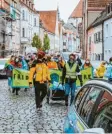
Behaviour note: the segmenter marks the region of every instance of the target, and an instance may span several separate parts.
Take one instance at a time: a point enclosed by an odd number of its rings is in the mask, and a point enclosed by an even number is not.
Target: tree
[[[41,49],[42,47],[42,42],[38,35],[35,34],[33,38],[32,45],[32,46],[38,48],[36,49]]]
[[[44,36],[44,40],[43,44],[44,42],[43,47],[44,52],[45,51],[50,49],[50,40],[47,34],[45,34]]]

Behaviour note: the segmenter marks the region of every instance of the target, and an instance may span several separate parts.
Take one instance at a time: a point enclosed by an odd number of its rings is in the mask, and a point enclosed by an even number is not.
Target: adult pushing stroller
[[[58,73],[57,74],[58,70],[56,71],[55,69],[55,73],[53,73],[50,75],[51,79],[51,83],[52,83],[50,87],[48,86],[47,98],[47,102],[49,105],[51,99],[53,101],[58,101],[65,100],[65,92],[64,87],[61,83],[61,78],[59,74]]]

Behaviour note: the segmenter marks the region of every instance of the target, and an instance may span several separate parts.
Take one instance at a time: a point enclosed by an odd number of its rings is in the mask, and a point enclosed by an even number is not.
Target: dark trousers
[[[18,93],[20,89],[21,88],[13,88],[12,94],[13,93],[17,92],[16,93],[17,96],[18,94]]]
[[[41,104],[43,100],[47,94],[47,85],[48,84],[44,83],[35,82],[35,95],[36,107],[39,108],[41,107]]]
[[[80,86],[83,86],[82,75],[78,75],[78,78],[80,82]]]

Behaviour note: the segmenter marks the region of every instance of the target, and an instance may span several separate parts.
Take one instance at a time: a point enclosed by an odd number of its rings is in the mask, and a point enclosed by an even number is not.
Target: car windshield
[[[0,60],[0,65],[6,65],[4,64],[8,61],[6,60]]]

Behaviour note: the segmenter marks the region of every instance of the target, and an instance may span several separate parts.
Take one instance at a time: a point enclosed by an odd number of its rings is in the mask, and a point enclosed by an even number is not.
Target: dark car
[[[93,133],[93,131],[95,128],[97,133],[98,132],[100,131],[97,129],[101,128],[107,133],[112,133],[112,83],[110,83],[106,80],[96,79],[94,79],[89,81],[80,89],[79,90],[76,95],[75,100],[73,104],[70,108],[67,116],[65,121],[64,128],[64,132],[67,133],[80,133],[85,132],[89,129],[90,130],[89,132]]]

